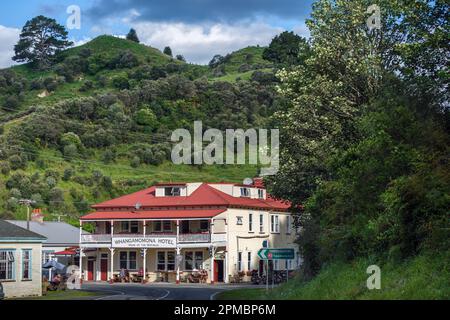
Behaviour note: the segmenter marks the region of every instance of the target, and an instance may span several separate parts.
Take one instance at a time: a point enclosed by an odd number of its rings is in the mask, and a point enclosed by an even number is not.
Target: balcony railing
[[[199,233],[195,234],[179,234],[178,241],[180,243],[209,243],[211,239],[210,234],[208,233]]]
[[[127,238],[154,237],[171,236],[176,237],[176,233],[152,233],[144,235],[142,234],[118,233],[112,236],[109,234],[81,234],[81,243],[111,243],[113,237]],[[207,243],[211,242],[211,235],[208,233],[190,233],[186,234],[179,234],[177,241],[180,243]]]
[[[82,234],[81,237],[80,241],[83,243],[106,243],[111,242],[111,235],[109,234]]]

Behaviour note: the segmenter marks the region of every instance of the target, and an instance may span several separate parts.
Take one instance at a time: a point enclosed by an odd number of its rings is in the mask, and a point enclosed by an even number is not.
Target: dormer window
[[[240,188],[240,196],[243,197],[250,197],[250,192],[249,188]]]
[[[264,191],[262,189],[258,189],[258,195],[259,199],[263,199],[264,197]]]
[[[174,196],[181,196],[179,195],[181,194],[180,187],[165,187],[164,190],[164,196],[169,196],[167,197]]]

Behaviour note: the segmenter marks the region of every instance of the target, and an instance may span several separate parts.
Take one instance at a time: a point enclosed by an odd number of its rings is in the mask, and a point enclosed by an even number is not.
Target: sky
[[[207,64],[215,54],[226,54],[250,45],[268,45],[274,36],[285,30],[292,31],[305,37],[309,36],[304,20],[310,15],[312,0],[143,0],[51,0],[47,1],[37,0],[15,0],[13,1],[2,1],[0,7],[0,68],[8,67],[15,63],[10,59],[14,54],[13,46],[18,42],[20,32],[26,21],[38,15],[43,15],[54,19],[68,28],[69,38],[76,45],[80,45],[102,34],[125,36],[131,27],[136,30],[142,43],[162,50],[166,46],[170,46],[174,55],[182,54],[189,63]],[[77,6],[80,10],[79,20],[69,19],[74,13],[68,9],[72,6]],[[79,28],[72,23],[79,21]]]

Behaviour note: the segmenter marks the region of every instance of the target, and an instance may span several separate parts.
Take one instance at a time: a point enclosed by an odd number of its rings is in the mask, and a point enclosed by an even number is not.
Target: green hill
[[[111,36],[101,36],[81,46],[72,48],[58,54],[51,69],[44,71],[33,70],[30,63],[0,70],[0,218],[24,218],[25,210],[18,203],[19,198],[32,198],[37,202],[36,206],[44,209],[48,219],[54,214],[68,214],[68,220],[76,224],[78,216],[89,211],[91,204],[145,187],[157,181],[240,181],[258,174],[258,167],[253,165],[209,166],[173,165],[170,159],[172,143],[169,138],[172,130],[180,128],[191,130],[195,120],[203,121],[204,126],[224,130],[228,128],[257,128],[265,125],[270,115],[283,106],[274,89],[275,80],[269,77],[253,77],[254,72],[268,65],[261,58],[263,48],[253,47],[245,48],[229,55],[225,62],[225,73],[219,78],[210,67],[190,64],[172,58],[151,47]],[[247,63],[251,70],[240,67]]]

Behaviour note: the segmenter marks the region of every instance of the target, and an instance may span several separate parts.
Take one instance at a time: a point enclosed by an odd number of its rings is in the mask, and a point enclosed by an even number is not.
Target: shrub
[[[74,172],[75,171],[71,168],[66,168],[64,171],[63,175],[62,180],[67,181],[69,181],[72,176],[73,176]]]
[[[26,166],[26,160],[25,160],[18,155],[12,155],[9,159],[10,166],[12,170],[24,169]]]
[[[105,164],[108,164],[114,161],[115,161],[116,156],[114,152],[111,150],[107,150],[103,153],[101,161],[102,160]]]
[[[129,81],[127,76],[123,75],[119,76],[117,76],[113,78],[112,82],[114,87],[115,87],[122,90],[125,89],[129,89],[130,87]]]
[[[94,85],[92,81],[88,80],[83,83],[83,84],[79,89],[80,92],[84,92],[88,91],[92,89]]]
[[[0,164],[0,172],[5,175],[9,174],[9,173],[11,169],[11,168],[8,162],[4,161],[3,160]]]
[[[16,109],[20,104],[20,102],[17,96],[11,96],[7,97],[3,105],[5,109]]]
[[[131,160],[130,162],[130,166],[134,168],[136,168],[140,165],[141,161],[139,157],[138,156],[134,156]]]

